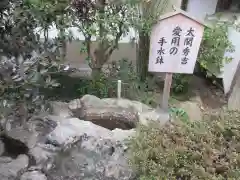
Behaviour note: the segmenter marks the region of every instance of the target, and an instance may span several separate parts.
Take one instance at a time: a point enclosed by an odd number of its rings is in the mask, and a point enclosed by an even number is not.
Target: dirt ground
[[[191,83],[190,88],[196,95],[200,97],[202,104],[203,107],[206,108],[217,109],[222,107],[227,103],[225,95],[223,91],[218,87],[209,82],[208,80],[194,76]]]
[[[180,103],[178,102],[189,101],[197,101],[198,104],[204,109],[218,109],[223,107],[227,102],[225,96],[225,95],[222,89],[212,84],[210,81],[203,78],[197,76],[193,76],[190,83],[188,93],[187,93],[183,95],[179,95],[171,94],[171,99],[169,100],[169,104],[172,105]],[[160,103],[161,101],[162,91],[161,93],[160,91],[156,98]]]

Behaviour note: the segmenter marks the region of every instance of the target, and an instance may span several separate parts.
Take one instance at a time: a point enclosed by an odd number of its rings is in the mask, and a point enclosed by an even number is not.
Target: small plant
[[[182,121],[183,122],[187,123],[189,121],[189,117],[187,113],[184,109],[172,107],[170,109],[170,114],[176,119],[178,119]]]
[[[140,125],[137,129],[137,134],[132,140],[130,146],[131,157],[130,160],[132,166],[136,171],[141,179],[153,179],[158,180],[162,179],[181,180],[191,179],[198,180],[226,180],[224,179],[238,180],[240,175],[240,142],[240,112],[226,112],[222,111],[217,114],[205,114],[205,115],[202,121],[194,121],[182,122],[180,119],[167,124],[163,127],[161,127],[155,122],[150,123],[149,126],[144,126]]]
[[[101,76],[97,79],[88,79],[82,80],[80,84],[79,83],[80,88],[78,90],[81,96],[86,94],[90,94],[101,98],[105,98],[109,97],[110,93],[110,91],[114,85],[114,84],[109,82],[108,79],[103,75],[105,74],[100,74]],[[115,84],[115,90],[117,86]]]
[[[189,85],[190,81],[190,75],[182,74],[174,74],[173,77],[172,89],[173,93],[178,94],[183,94],[188,92]]]

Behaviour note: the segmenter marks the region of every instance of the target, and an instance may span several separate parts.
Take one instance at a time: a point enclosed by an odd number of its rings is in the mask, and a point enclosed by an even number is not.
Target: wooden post
[[[163,95],[162,99],[162,103],[161,106],[162,104],[162,108],[165,112],[166,111],[168,110],[168,103],[170,95],[170,91],[172,82],[172,73],[166,73],[164,85]]]

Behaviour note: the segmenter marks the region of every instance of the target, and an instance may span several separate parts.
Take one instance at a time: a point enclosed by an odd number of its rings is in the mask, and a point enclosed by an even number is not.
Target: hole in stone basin
[[[19,140],[12,138],[5,134],[1,134],[3,135],[0,135],[0,139],[4,145],[4,151],[0,157],[9,157],[13,159],[15,159],[20,155],[27,155],[29,159],[28,166],[28,167],[36,165],[36,161],[34,157],[29,153],[29,148],[24,143]]]
[[[116,129],[116,128],[124,130],[129,130],[137,127],[136,126],[136,125],[139,120],[138,113],[133,110],[129,108],[115,107],[103,107],[99,108],[91,107],[84,110],[83,110],[79,113],[77,117],[83,120],[92,122],[93,123],[99,126],[112,130]]]
[[[4,151],[2,155],[0,156],[5,156],[10,157],[14,159],[16,159],[19,155],[24,154],[26,154],[27,155],[29,151],[29,148],[22,142],[16,139],[14,139],[10,137],[5,134],[3,134],[0,136],[0,140],[3,142],[4,146]]]
[[[86,121],[90,121],[95,124],[110,130],[113,130],[117,128],[120,129],[125,130],[129,130],[135,128],[135,125],[134,125],[130,123],[124,123],[119,121],[107,119],[90,119],[92,120],[88,120]]]

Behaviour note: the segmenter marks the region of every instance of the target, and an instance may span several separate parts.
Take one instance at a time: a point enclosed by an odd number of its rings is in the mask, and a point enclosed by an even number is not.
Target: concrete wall
[[[223,70],[222,77],[223,77],[224,89],[225,93],[228,93],[230,90],[232,83],[233,80],[238,67],[238,65],[240,58],[240,40],[239,42],[240,37],[240,33],[235,30],[236,29],[230,28],[229,29],[229,40],[232,42],[235,47],[235,52],[233,53],[226,52],[225,55],[233,58],[231,62],[229,63],[225,63],[224,68],[223,66]]]
[[[218,0],[189,0],[188,3],[187,8],[187,12],[188,12],[195,17],[201,20],[204,20],[206,16],[207,15],[211,15],[215,13]]]
[[[82,66],[82,64],[87,64],[86,61],[86,54],[82,53],[80,53],[80,49],[81,47],[82,41],[73,41],[72,43],[68,45],[67,50],[67,58],[66,56],[67,62],[65,63],[68,63],[73,66],[76,67],[81,68]],[[119,49],[113,52],[112,56],[110,58],[109,62],[113,61],[120,60],[123,58],[125,58],[135,62],[136,60],[136,44],[134,43],[127,43],[121,42],[119,45]],[[92,42],[92,46],[93,50],[94,50],[97,44],[95,43],[97,42]]]

